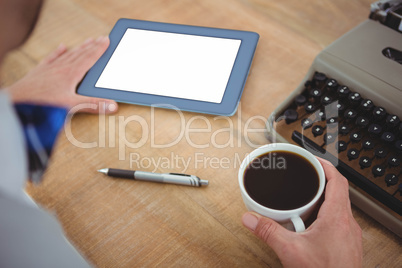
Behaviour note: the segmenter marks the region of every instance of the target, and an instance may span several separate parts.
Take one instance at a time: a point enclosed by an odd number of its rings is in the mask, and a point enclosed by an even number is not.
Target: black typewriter
[[[268,138],[274,142],[288,142],[300,145],[316,155],[331,161],[350,182],[350,192],[351,202],[402,238],[402,31],[402,1],[381,1],[372,5],[370,18],[346,34],[322,51],[315,59],[304,80],[299,86],[272,114],[267,122]]]

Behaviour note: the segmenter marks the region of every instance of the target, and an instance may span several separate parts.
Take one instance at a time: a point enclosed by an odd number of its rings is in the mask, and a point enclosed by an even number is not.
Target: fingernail
[[[99,42],[104,42],[109,38],[106,36],[99,36],[96,40],[96,42],[101,43]]]
[[[108,111],[113,113],[113,112],[117,111],[117,104],[113,103],[111,103],[107,105],[107,107]]]
[[[259,220],[258,219],[256,216],[250,213],[247,213],[243,215],[242,220],[243,223],[245,227],[246,227],[252,231],[254,231],[256,228]]]
[[[322,163],[332,166],[332,163],[329,161],[325,159],[318,157],[317,157]]]
[[[89,38],[82,44],[84,45],[88,44],[92,42],[93,42],[93,38]]]

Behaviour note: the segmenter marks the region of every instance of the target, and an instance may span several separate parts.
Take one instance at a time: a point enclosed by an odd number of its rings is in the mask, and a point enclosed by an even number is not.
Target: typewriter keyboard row
[[[318,155],[338,164],[338,168],[346,178],[401,216],[402,186],[402,129],[401,114],[394,114],[386,111],[386,107],[376,106],[375,100],[369,99],[345,85],[341,84],[322,73],[316,72],[311,79],[305,83],[303,92],[295,97],[292,103],[287,107],[283,113],[276,118],[275,128],[280,133],[285,131],[291,134],[293,141],[304,147],[314,150]]]

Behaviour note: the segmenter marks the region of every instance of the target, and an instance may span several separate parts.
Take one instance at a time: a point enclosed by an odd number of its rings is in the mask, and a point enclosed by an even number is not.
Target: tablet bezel
[[[81,95],[110,99],[119,102],[181,110],[185,111],[228,116],[233,115],[236,111],[248,74],[252,61],[259,37],[258,33],[252,32],[195,26],[165,23],[128,19],[119,19],[112,30],[109,35],[110,44],[105,52],[96,63],[88,72],[78,88],[77,93]],[[128,28],[171,33],[242,40],[221,102],[217,103],[164,96],[119,90],[105,88],[95,87],[95,85],[126,31]]]

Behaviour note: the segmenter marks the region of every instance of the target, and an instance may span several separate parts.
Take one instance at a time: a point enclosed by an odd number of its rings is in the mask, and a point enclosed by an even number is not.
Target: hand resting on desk
[[[14,103],[20,103],[24,102],[35,103],[64,107],[69,109],[79,104],[87,103],[100,105],[100,109],[81,109],[82,112],[96,113],[100,112],[112,113],[117,111],[117,104],[115,101],[77,95],[76,92],[76,87],[86,73],[104,52],[110,43],[108,37],[99,37],[97,40],[89,39],[79,46],[73,49],[67,49],[65,45],[61,44],[57,49],[45,58],[33,69],[24,77],[6,89],[9,93]]]
[[[325,160],[319,159],[325,171],[327,182],[325,193],[325,199],[318,213],[317,218],[304,232],[298,233],[287,230],[276,222],[270,219],[257,214],[249,212],[243,215],[242,221],[247,228],[264,241],[274,250],[285,267],[362,267],[362,234],[361,229],[353,217],[350,204],[347,180],[339,173],[333,165]]]

